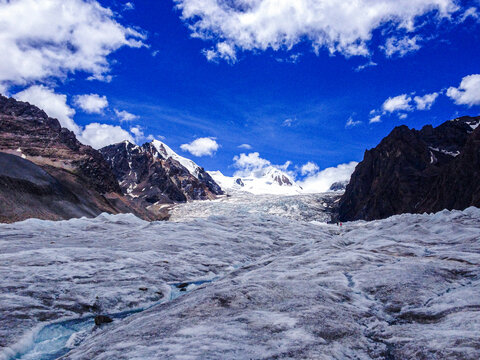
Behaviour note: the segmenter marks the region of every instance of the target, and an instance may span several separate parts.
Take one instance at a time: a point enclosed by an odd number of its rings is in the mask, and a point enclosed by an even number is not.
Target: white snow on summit
[[[164,143],[156,139],[152,141],[153,145],[161,155],[167,159],[171,158],[177,161],[189,171],[191,175],[197,178],[200,171],[200,167],[193,161],[179,155],[174,151],[170,147]]]
[[[253,171],[246,176],[233,176],[231,177],[223,175],[220,171],[209,171],[210,176],[214,179],[216,183],[220,185],[224,191],[244,191],[258,195],[262,194],[283,195],[296,195],[304,193],[302,189],[289,174],[273,166],[269,166],[256,171]]]

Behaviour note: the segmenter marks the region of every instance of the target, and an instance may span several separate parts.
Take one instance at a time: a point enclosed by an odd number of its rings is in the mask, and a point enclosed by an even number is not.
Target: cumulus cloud
[[[330,53],[340,53],[346,56],[358,55],[367,56],[370,52],[368,45],[374,30],[388,24],[392,33],[412,32],[425,23],[416,21],[417,17],[429,13],[435,13],[429,21],[437,22],[454,14],[459,10],[455,0],[416,0],[402,1],[380,0],[364,0],[339,2],[330,0],[234,0],[227,1],[219,0],[174,0],[181,13],[181,19],[187,23],[194,37],[213,42],[213,47],[204,51],[208,60],[223,58],[229,61],[236,61],[238,51],[264,51],[270,48],[274,50],[284,49],[289,50],[302,41],[309,41],[316,52],[323,48],[327,49]],[[392,40],[392,46],[398,48],[402,46],[401,39],[396,43]]]
[[[312,173],[301,181],[297,182],[307,193],[315,193],[324,192],[328,191],[333,183],[338,182],[349,181],[352,174],[358,162],[351,162],[346,164],[341,164],[336,167],[327,168],[321,171]]]
[[[72,131],[77,135],[79,135],[81,131],[80,127],[74,122],[73,117],[75,114],[75,110],[70,107],[67,103],[67,96],[62,94],[58,94],[53,90],[41,85],[34,85],[12,96],[18,100],[24,101],[36,106],[45,111],[48,116],[54,118],[58,119],[62,127],[64,127]]]
[[[135,120],[139,118],[138,116],[130,113],[126,111],[120,111],[116,109],[114,109],[114,112],[121,122],[126,122]]]
[[[60,78],[77,71],[85,71],[92,79],[107,80],[110,67],[108,56],[122,46],[135,47],[142,47],[144,36],[132,28],[124,27],[116,21],[111,10],[103,7],[95,0],[13,0],[11,1],[0,1],[0,22],[1,26],[0,37],[0,83],[24,85],[51,77]]]
[[[214,138],[208,137],[200,138],[195,140],[188,144],[182,144],[180,147],[182,150],[190,153],[195,156],[199,157],[204,156],[211,156],[217,151],[220,146],[219,145]]]
[[[291,162],[289,161],[285,162],[285,164],[281,165],[276,165],[272,164],[269,160],[262,158],[258,152],[254,152],[247,154],[243,153],[234,157],[233,160],[234,161],[233,165],[237,170],[234,174],[234,176],[243,177],[252,177],[259,178],[263,176],[267,170],[274,168],[280,170],[293,177],[293,172],[288,171],[289,166],[290,168]]]
[[[130,127],[130,131],[133,135],[136,143],[139,144],[140,144],[146,141],[150,141],[154,140],[154,136],[150,134],[151,135],[145,135],[143,130],[140,126]]]
[[[416,51],[420,49],[419,41],[422,39],[418,36],[412,37],[406,37],[400,38],[392,37],[387,40],[383,48],[387,57],[391,57],[395,55],[402,57],[406,55],[407,53]]]
[[[308,174],[312,174],[318,171],[319,169],[318,165],[316,163],[312,162],[307,162],[307,163],[302,166],[301,165],[300,172],[302,176],[304,176]]]
[[[411,97],[405,94],[403,94],[398,96],[389,98],[383,103],[382,107],[385,112],[390,112],[390,113],[398,111],[409,111],[413,110],[410,104],[411,100],[412,100]]]
[[[238,146],[238,148],[243,149],[249,150],[252,149],[252,146],[248,144],[242,144]]]
[[[354,117],[350,117],[347,121],[345,125],[345,128],[349,128],[357,126],[361,124],[363,122],[361,121],[356,121],[352,118]]]
[[[436,100],[439,95],[439,93],[435,92],[434,93],[423,95],[425,96],[415,96],[414,98],[414,102],[415,100],[417,110],[430,110],[432,106]]]
[[[233,159],[234,163],[233,166],[238,169],[234,176],[246,177],[251,175],[258,176],[263,176],[263,169],[271,165],[270,161],[265,159],[261,158],[259,152],[255,152],[247,154],[243,153],[234,157]]]
[[[37,106],[41,109],[45,111],[48,116],[58,119],[62,127],[64,127],[74,132],[78,140],[84,144],[89,145],[97,149],[108,145],[126,140],[135,143],[147,140],[154,140],[152,135],[145,136],[142,128],[138,126],[130,128],[130,132],[118,126],[114,126],[106,124],[94,123],[88,124],[84,129],[76,124],[74,120],[75,110],[70,107],[67,103],[67,95],[55,93],[55,91],[42,85],[34,85],[12,96],[21,101],[25,101]]]
[[[467,105],[469,106],[480,105],[480,74],[473,74],[463,78],[458,88],[454,87],[450,87],[447,91],[447,96],[454,100],[455,104],[460,105]]]
[[[219,59],[226,60],[228,62],[233,63],[237,60],[236,53],[234,47],[226,42],[221,42],[216,44],[216,48],[212,49],[204,50],[204,54],[209,61],[215,61]]]
[[[370,117],[369,124],[375,123],[377,123],[381,122],[381,115],[375,115],[377,116],[373,116],[371,119]]]
[[[133,143],[134,139],[130,133],[119,126],[115,126],[106,124],[95,123],[91,123],[86,126],[82,133],[78,138],[83,144],[89,145],[96,149],[99,149],[105,146],[127,140]]]
[[[106,96],[101,96],[97,94],[88,94],[84,95],[78,95],[74,97],[74,104],[81,109],[87,113],[92,114],[101,114],[106,107],[108,107],[108,101]]]

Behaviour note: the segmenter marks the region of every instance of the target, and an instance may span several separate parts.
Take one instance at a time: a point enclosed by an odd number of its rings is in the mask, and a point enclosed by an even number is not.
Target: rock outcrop
[[[120,187],[111,168],[98,151],[79,142],[74,133],[60,126],[58,120],[48,117],[44,111],[27,103],[0,96],[0,153],[15,155],[21,159],[2,155],[2,164],[0,198],[0,221],[5,222],[19,221],[32,217],[51,220],[67,219],[82,216],[95,216],[103,212],[114,213],[131,212],[145,219],[153,219],[158,217],[135,205],[122,195]]]
[[[480,156],[479,131],[480,117],[464,117],[449,121],[435,128],[428,124],[419,131],[403,126],[396,127],[376,148],[366,151],[362,162],[357,165],[339,205],[339,220],[346,221],[362,219],[367,220],[382,219],[395,214],[433,212],[445,209],[464,209],[470,206],[480,206],[480,187],[477,180],[480,169]]]
[[[200,167],[191,160],[179,156],[165,144],[157,140],[139,146],[126,141],[99,149],[106,161],[110,164],[124,194],[150,208],[154,206],[191,200],[202,200],[213,199],[218,195],[223,194],[221,189],[204,169]]]

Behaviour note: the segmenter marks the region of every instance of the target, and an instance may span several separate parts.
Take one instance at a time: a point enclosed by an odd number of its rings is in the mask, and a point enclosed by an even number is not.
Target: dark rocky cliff
[[[464,117],[444,123],[435,128],[429,125],[424,127],[419,131],[404,126],[396,127],[376,148],[366,151],[362,162],[357,165],[339,205],[339,217],[341,221],[382,219],[395,214],[432,212],[444,209],[463,209],[471,205],[480,206],[477,179],[479,168],[478,160],[480,148],[478,142],[479,131],[477,127],[480,122],[480,117]]]

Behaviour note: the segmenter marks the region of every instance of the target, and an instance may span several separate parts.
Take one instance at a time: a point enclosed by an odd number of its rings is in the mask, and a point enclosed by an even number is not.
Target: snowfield
[[[0,359],[54,359],[63,355],[62,359],[352,359],[478,359],[480,355],[480,210],[476,208],[428,215],[400,215],[382,221],[346,223],[343,227],[326,224],[328,204],[336,200],[333,194],[284,197],[242,195],[209,202],[193,202],[176,207],[170,222],[145,222],[130,215],[102,215],[94,219],[81,219],[59,222],[31,220],[0,227]],[[92,318],[94,314],[110,314],[115,320],[111,323],[95,328]],[[177,285],[184,282],[191,283],[182,294]]]

